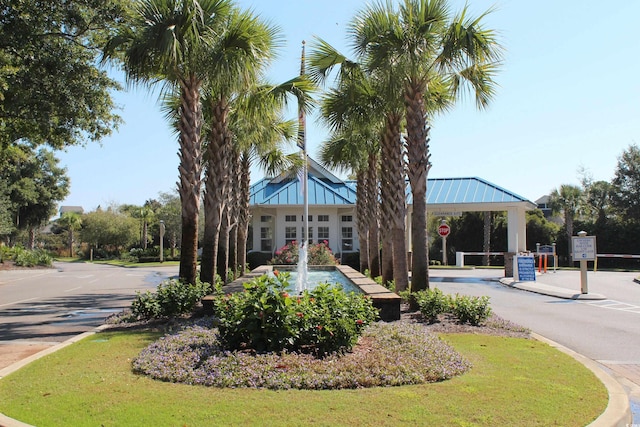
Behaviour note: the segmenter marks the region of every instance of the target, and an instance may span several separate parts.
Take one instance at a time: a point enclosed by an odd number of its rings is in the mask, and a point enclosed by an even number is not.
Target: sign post
[[[588,294],[587,271],[587,261],[596,261],[596,240],[595,236],[587,236],[587,231],[580,231],[577,236],[572,236],[572,251],[573,261],[580,261],[581,291],[582,294]]]
[[[450,226],[446,224],[446,220],[442,219],[440,224],[438,228],[438,233],[442,238],[442,250],[443,254],[442,256],[443,262],[442,260],[444,266],[448,265],[446,246],[446,239],[447,237],[450,233]]]

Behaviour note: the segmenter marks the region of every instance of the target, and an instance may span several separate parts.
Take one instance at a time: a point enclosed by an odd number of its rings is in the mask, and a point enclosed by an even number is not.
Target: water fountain
[[[300,246],[299,251],[299,260],[297,266],[296,288],[295,289],[297,294],[301,294],[303,291],[308,289],[308,269],[307,260],[308,262],[307,244],[303,242]]]

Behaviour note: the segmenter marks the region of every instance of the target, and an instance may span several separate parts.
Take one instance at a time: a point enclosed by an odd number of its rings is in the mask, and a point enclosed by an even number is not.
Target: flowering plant
[[[244,291],[226,295],[219,293],[214,300],[214,313],[218,320],[218,328],[221,342],[224,348],[230,350],[241,350],[252,349],[258,352],[267,352],[287,350],[314,353],[319,356],[339,351],[351,349],[366,326],[376,320],[377,312],[370,300],[359,294],[351,293],[347,294],[339,287],[323,284],[296,297],[287,293],[289,273],[281,272],[276,276],[265,275],[245,284]]]
[[[339,264],[328,245],[326,240],[317,244],[312,244],[308,245],[307,260],[308,265],[334,265]],[[298,263],[299,257],[299,246],[296,240],[287,244],[275,252],[275,256],[269,263],[273,265],[294,265]]]

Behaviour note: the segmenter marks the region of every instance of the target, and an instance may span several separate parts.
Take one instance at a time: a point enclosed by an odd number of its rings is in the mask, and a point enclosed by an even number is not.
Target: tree
[[[360,111],[365,115],[376,114],[382,123],[382,130],[380,134],[381,160],[380,176],[381,222],[385,226],[382,230],[382,280],[386,282],[395,281],[396,290],[405,290],[408,286],[408,275],[405,232],[406,208],[404,150],[401,133],[402,117],[402,103],[397,94],[401,87],[397,86],[398,81],[391,67],[375,74],[366,73],[366,51],[360,63],[349,60],[324,41],[319,40],[315,50],[310,57],[314,79],[318,81],[324,81],[335,66],[340,65],[339,80],[359,79],[369,96],[369,102],[362,105],[366,111]],[[354,28],[352,33],[356,33],[358,28]],[[357,20],[352,26],[357,27]],[[340,81],[337,86],[342,87]],[[362,75],[362,79],[357,75]]]
[[[179,242],[178,240],[181,234],[181,205],[179,196],[175,193],[160,193],[159,196],[160,207],[157,209],[156,214],[158,219],[164,222],[165,226],[165,235],[169,241],[169,247],[171,250],[171,258],[175,257],[175,251]]]
[[[553,213],[562,213],[564,218],[567,240],[570,244],[573,233],[573,227],[574,221],[578,215],[582,213],[584,196],[582,189],[578,186],[566,184],[562,184],[558,189],[554,189],[549,198],[549,204]]]
[[[613,198],[613,203],[624,219],[631,221],[637,221],[640,217],[640,149],[638,145],[632,144],[622,154],[618,159],[617,168],[615,172],[615,176],[612,182]]]
[[[228,247],[228,231],[230,227],[230,215],[224,215],[227,208],[226,202],[229,198],[229,186],[231,182],[231,168],[234,163],[232,136],[228,122],[235,98],[240,96],[258,83],[259,78],[273,57],[279,41],[278,29],[255,16],[249,11],[243,11],[233,8],[224,20],[224,31],[217,32],[212,39],[205,54],[204,62],[207,62],[207,81],[205,87],[205,119],[208,128],[205,157],[206,169],[204,201],[205,209],[205,226],[200,278],[204,282],[213,284],[216,268],[225,283],[228,265],[217,265],[218,244],[221,238],[224,252],[223,260],[229,260],[226,251]],[[224,219],[224,230],[221,234]]]
[[[415,291],[428,288],[428,259],[426,225],[426,203],[427,177],[430,166],[428,117],[447,106],[465,83],[475,92],[477,107],[486,107],[494,92],[493,76],[499,62],[501,49],[496,40],[495,32],[482,28],[482,19],[488,12],[476,18],[468,17],[468,7],[463,8],[457,16],[451,17],[446,0],[404,0],[397,13],[390,2],[370,5],[358,18],[353,26],[357,50],[368,57],[367,64],[372,71],[386,73],[393,67],[395,78],[400,80],[405,108],[407,132],[406,138],[408,165],[408,175],[411,187],[413,202],[411,231],[413,256],[411,290]]]
[[[112,132],[120,121],[119,117],[113,113],[115,107],[110,93],[120,86],[95,64],[103,38],[122,22],[124,3],[119,0],[82,0],[72,1],[0,0],[0,149],[24,140],[36,145],[47,144],[56,149],[98,140]]]
[[[75,212],[65,212],[61,217],[58,222],[60,226],[68,231],[68,238],[69,256],[72,257],[74,256],[73,246],[74,240],[74,233],[81,229],[82,223],[82,219],[81,215]]]
[[[66,169],[58,166],[58,159],[49,151],[42,149],[35,152],[27,145],[17,145],[6,151],[14,153],[5,161],[5,167],[0,175],[3,181],[8,184],[7,191],[13,223],[18,230],[27,230],[29,234],[28,248],[33,249],[36,229],[48,221],[55,212],[58,202],[62,201],[68,195],[69,187],[69,180],[66,174]]]
[[[139,236],[138,221],[130,216],[112,209],[104,210],[98,210],[85,214],[82,220],[81,239],[96,248],[102,248],[110,252],[120,253],[121,251],[137,241]]]
[[[142,0],[133,5],[133,16],[127,26],[108,42],[105,48],[105,58],[122,58],[128,79],[133,82],[150,85],[159,79],[180,93],[180,100],[177,121],[180,159],[178,188],[181,200],[182,218],[182,243],[179,276],[188,283],[195,283],[197,266],[198,228],[202,166],[201,136],[202,120],[201,88],[207,77],[208,68],[211,64],[210,49],[216,38],[223,31],[232,3],[228,0]]]

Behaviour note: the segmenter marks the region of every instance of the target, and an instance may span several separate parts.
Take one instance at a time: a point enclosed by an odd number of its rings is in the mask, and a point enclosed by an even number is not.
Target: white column
[[[516,207],[512,208],[509,208],[507,212],[508,218],[507,217],[508,239],[508,252],[520,252],[526,250],[526,217],[525,210],[521,208]]]

